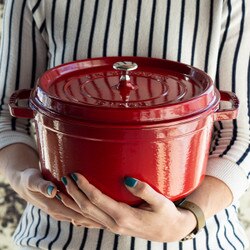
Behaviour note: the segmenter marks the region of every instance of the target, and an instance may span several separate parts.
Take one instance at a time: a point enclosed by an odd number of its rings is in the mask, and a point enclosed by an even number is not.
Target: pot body
[[[35,118],[42,172],[45,178],[56,183],[61,191],[65,191],[64,186],[61,182],[61,177],[69,174],[73,172],[80,173],[86,177],[90,182],[104,193],[118,201],[125,202],[131,205],[136,205],[140,204],[141,200],[130,193],[124,185],[124,177],[130,176],[146,182],[158,191],[173,201],[183,198],[193,191],[201,182],[204,177],[210,145],[213,122],[213,115],[205,115],[187,120],[180,123],[147,125],[143,126],[116,126],[81,123],[68,120],[56,119],[54,115],[50,117],[38,112]]]
[[[32,90],[17,90],[10,98],[9,106],[11,115],[18,118],[34,118],[42,172],[45,178],[54,182],[61,191],[66,191],[64,186],[60,181],[62,177],[73,172],[81,173],[95,186],[107,195],[118,201],[125,202],[131,205],[138,205],[142,201],[130,193],[124,185],[124,178],[129,176],[146,182],[159,192],[173,201],[179,200],[192,192],[203,180],[205,173],[211,140],[211,135],[214,121],[231,120],[237,117],[239,101],[234,93],[216,90],[210,77],[200,70],[184,64],[160,59],[132,57],[109,57],[103,58],[89,59],[68,63],[49,70],[39,79],[36,87]],[[218,109],[222,101],[231,102],[232,108]],[[18,104],[19,100],[29,100],[29,108]]]

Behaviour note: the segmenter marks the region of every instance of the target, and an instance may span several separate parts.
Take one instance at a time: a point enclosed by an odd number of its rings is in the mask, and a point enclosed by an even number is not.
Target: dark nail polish
[[[61,196],[58,194],[57,193],[55,197],[60,201],[62,200]]]
[[[67,184],[67,178],[66,177],[62,177],[61,180],[66,187]]]
[[[124,181],[125,185],[127,185],[129,187],[135,187],[136,186],[138,181],[135,179],[131,177],[126,177]]]
[[[50,185],[49,185],[47,189],[47,192],[49,196],[51,196],[54,189],[54,186]]]
[[[72,179],[76,182],[78,181],[77,175],[74,173],[71,174]]]

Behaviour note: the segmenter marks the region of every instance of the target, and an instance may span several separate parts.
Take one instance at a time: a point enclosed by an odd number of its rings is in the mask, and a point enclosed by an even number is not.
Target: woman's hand
[[[85,226],[91,228],[103,228],[103,226],[90,219],[85,217],[80,213],[67,207],[61,202],[58,200],[59,196],[57,196],[57,189],[54,184],[50,182],[43,179],[41,175],[40,171],[34,168],[29,168],[19,173],[15,174],[19,176],[15,181],[10,183],[12,187],[23,199],[39,208],[56,220],[71,222],[76,226]]]
[[[73,198],[74,202],[70,198],[63,194],[60,194],[62,201],[66,206],[79,212],[84,216],[94,220],[105,226],[109,230],[116,234],[133,236],[143,238],[148,240],[164,242],[178,241],[190,233],[196,227],[196,220],[194,216],[190,211],[176,208],[173,202],[172,202],[157,192],[144,182],[130,178],[126,180],[128,190],[134,195],[144,200],[144,204],[137,208],[132,207],[124,203],[117,202],[104,194],[92,185],[80,174],[72,174],[72,179],[68,177],[63,177],[63,181],[67,189],[68,194]]]
[[[57,196],[57,187],[52,183],[43,179],[38,167],[38,159],[35,151],[29,147],[23,144],[15,144],[5,148],[0,151],[0,160],[1,164],[0,168],[1,172],[9,182],[11,186],[23,199],[41,209],[52,217],[57,220],[70,222],[77,226],[86,226],[92,228],[103,228],[103,226],[96,222],[90,219],[85,217],[80,213],[67,207],[55,197]]]

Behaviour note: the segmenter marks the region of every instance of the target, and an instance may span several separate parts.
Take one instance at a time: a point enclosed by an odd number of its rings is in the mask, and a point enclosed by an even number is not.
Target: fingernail
[[[67,184],[67,178],[66,177],[62,177],[61,180],[66,187]]]
[[[51,196],[54,189],[54,186],[50,185],[49,185],[47,189],[47,192],[49,196]]]
[[[76,183],[78,180],[77,175],[75,173],[71,173],[72,180],[73,179]]]
[[[129,187],[135,187],[136,186],[138,181],[135,179],[131,177],[126,177],[124,181],[125,185],[127,185]]]
[[[61,196],[58,194],[57,193],[55,197],[60,201],[62,200]]]

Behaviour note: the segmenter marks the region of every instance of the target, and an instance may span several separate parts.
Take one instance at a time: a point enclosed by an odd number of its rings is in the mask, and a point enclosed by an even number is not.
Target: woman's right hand
[[[67,207],[61,202],[56,198],[57,190],[54,184],[50,182],[43,179],[39,170],[34,168],[29,168],[17,174],[19,175],[18,181],[10,182],[10,184],[12,187],[23,199],[39,208],[56,220],[72,222],[76,226],[83,226],[94,228],[102,228],[103,226],[96,222],[90,219],[85,217],[81,214],[74,210]]]
[[[44,211],[52,217],[57,220],[70,222],[77,226],[85,226],[91,228],[103,228],[103,226],[97,222],[89,218],[84,217],[78,210],[79,210],[76,205],[75,208],[71,209],[65,206],[58,198],[61,199],[57,194],[57,188],[52,182],[44,180],[38,167],[38,160],[36,152],[31,148],[23,144],[14,144],[5,148],[0,151],[0,163],[1,161],[0,171],[5,177],[15,192],[17,192],[23,199]]]

